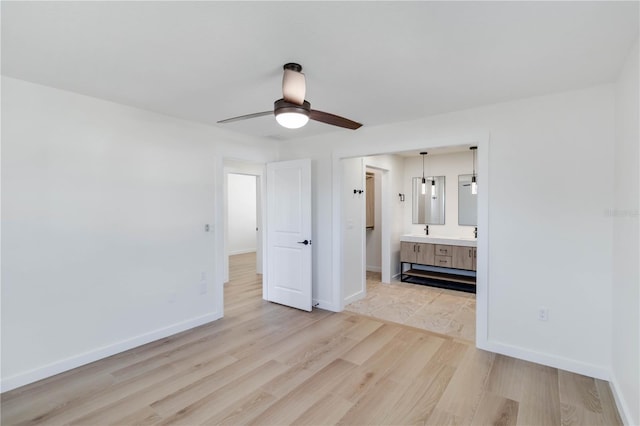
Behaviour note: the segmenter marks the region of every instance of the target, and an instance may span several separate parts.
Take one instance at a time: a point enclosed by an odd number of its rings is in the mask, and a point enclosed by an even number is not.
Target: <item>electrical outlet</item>
[[[538,311],[538,319],[541,321],[548,321],[549,311],[549,309],[545,307],[540,307]]]

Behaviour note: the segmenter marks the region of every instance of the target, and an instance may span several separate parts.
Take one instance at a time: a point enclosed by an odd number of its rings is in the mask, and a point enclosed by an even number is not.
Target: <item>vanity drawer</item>
[[[452,267],[452,256],[445,256],[436,254],[435,257],[435,266],[444,267]]]
[[[453,246],[447,245],[436,244],[435,251],[435,255],[438,256],[452,256],[453,252]]]

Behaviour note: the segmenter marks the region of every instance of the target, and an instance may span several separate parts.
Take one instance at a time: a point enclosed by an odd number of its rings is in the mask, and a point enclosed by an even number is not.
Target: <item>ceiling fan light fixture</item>
[[[282,112],[280,113],[276,113],[276,119],[279,124],[284,127],[290,129],[295,129],[300,128],[304,126],[308,123],[309,119],[308,115],[298,112]]]
[[[309,102],[304,101],[302,105],[298,105],[287,102],[282,99],[279,100],[274,103],[274,112],[277,122],[282,126],[286,128],[293,129],[301,128],[307,124],[309,120],[309,114],[310,106]]]

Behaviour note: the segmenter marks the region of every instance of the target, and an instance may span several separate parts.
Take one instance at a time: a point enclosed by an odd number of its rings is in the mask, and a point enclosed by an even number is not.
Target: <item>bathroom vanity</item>
[[[477,241],[473,238],[459,238],[437,237],[418,235],[403,235],[401,239],[401,281],[455,289],[475,293],[477,254]]]

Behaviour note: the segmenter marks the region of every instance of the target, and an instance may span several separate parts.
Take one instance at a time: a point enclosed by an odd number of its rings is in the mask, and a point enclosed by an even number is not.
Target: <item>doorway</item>
[[[253,163],[230,159],[223,159],[223,191],[224,209],[222,213],[224,217],[223,282],[227,284],[230,280],[230,257],[235,261],[239,261],[246,270],[248,258],[253,263],[249,269],[256,274],[262,274],[263,268],[263,243],[264,239],[262,226],[264,214],[263,209],[263,177],[265,164],[259,163]]]
[[[257,209],[258,205],[257,196],[257,176],[251,175],[232,173],[228,173],[227,178],[227,248],[229,257],[230,256],[257,252],[257,234],[258,230],[257,223]]]
[[[479,227],[478,250],[477,295],[458,293],[449,294],[451,290],[446,290],[421,286],[438,294],[424,295],[420,296],[416,294],[409,295],[409,299],[419,300],[421,298],[432,301],[439,297],[439,312],[434,317],[441,316],[430,326],[436,326],[431,329],[441,333],[448,327],[452,329],[459,328],[460,323],[466,323],[467,329],[462,337],[468,340],[475,340],[477,345],[481,346],[486,340],[486,316],[487,280],[486,238],[487,220],[486,203],[488,191],[488,182],[484,181],[483,189],[479,196],[478,211]],[[385,203],[397,206],[403,203],[403,213],[398,216],[397,211],[392,208],[391,220],[393,229],[383,237],[391,247],[388,257],[394,275],[399,274],[399,245],[400,237],[405,234],[415,234],[423,231],[424,225],[417,231],[411,228],[419,226],[407,224],[406,215],[411,215],[411,206],[406,206],[405,201],[410,204],[411,184],[405,176],[401,176],[393,170],[402,170],[405,165],[397,165],[391,172],[392,193],[385,199]],[[394,287],[409,286],[396,280],[389,285],[377,280],[378,287],[385,290],[367,309],[363,306],[372,298],[376,299],[375,295],[366,295],[369,300],[363,301],[344,299],[344,306],[354,302],[356,306],[360,305],[369,312],[359,312],[371,315],[372,309],[391,308],[390,298],[397,298],[394,302],[401,302],[397,293],[393,293]],[[480,180],[488,168],[488,138],[477,138],[471,143],[453,145],[450,140],[440,147],[428,147],[429,151],[441,149],[443,152],[469,149],[469,145],[479,145],[478,174]],[[335,168],[343,171],[342,175],[336,181],[337,193],[349,194],[352,183],[349,182],[349,175],[344,173],[345,166]],[[353,165],[359,160],[382,157],[397,157],[405,151],[400,151],[392,153],[363,157],[341,157],[337,155],[337,161],[342,162],[347,158]],[[354,271],[358,268],[354,265],[344,261],[341,265],[343,280],[345,277],[358,278]],[[406,320],[411,314],[411,308],[400,313],[388,311],[387,313],[395,315]],[[349,223],[343,222],[346,218],[342,213],[341,218],[341,230],[349,229]],[[446,309],[445,304],[454,305],[449,313],[442,312]],[[449,182],[457,188],[458,175]],[[396,184],[399,180],[403,182],[399,189]],[[352,241],[350,246],[357,247],[358,243]],[[425,146],[415,147],[416,153]],[[467,231],[473,236],[473,226]],[[355,254],[351,251],[350,258],[356,258]],[[339,201],[345,202],[344,194]],[[343,287],[351,285],[344,281]],[[342,230],[343,242],[346,234]],[[473,329],[473,333],[468,332],[469,327]],[[353,310],[352,304],[347,310]],[[416,324],[411,324],[423,328],[430,328],[420,326]],[[362,267],[363,275],[366,268]],[[402,307],[402,302],[396,305]],[[371,289],[370,281],[367,286]],[[471,168],[471,159],[468,166]],[[383,318],[389,320],[394,320],[390,318]],[[366,240],[363,246],[367,245]]]

